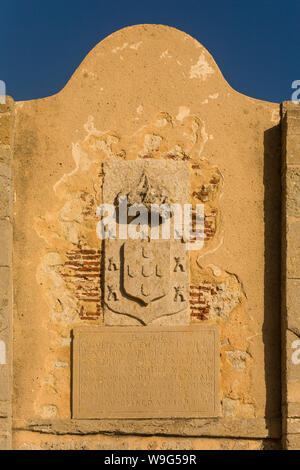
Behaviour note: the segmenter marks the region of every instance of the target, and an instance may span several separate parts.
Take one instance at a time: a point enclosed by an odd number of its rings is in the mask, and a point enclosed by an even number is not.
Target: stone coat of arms
[[[189,320],[189,258],[184,241],[172,238],[168,239],[106,239],[103,244],[104,249],[102,287],[105,324],[136,324],[136,319],[144,326],[162,317],[172,316],[180,312]],[[181,162],[168,163],[164,162],[117,162],[110,160],[104,163],[105,176],[103,190],[103,198],[105,202],[114,203],[119,195],[127,195],[128,205],[135,204],[143,204],[149,210],[152,203],[160,204],[172,202],[173,194],[179,195],[175,202],[184,204],[189,196],[189,175],[187,166]],[[173,175],[168,179],[163,178],[167,171]],[[122,179],[118,176],[122,173]],[[182,316],[180,321],[184,321]]]
[[[177,313],[188,308],[188,292],[186,280],[188,279],[188,259],[184,245],[180,242],[160,240],[144,241],[129,240],[125,241],[115,240],[106,241],[105,252],[104,297],[104,305],[113,312],[136,318],[143,324],[147,324],[160,317]]]

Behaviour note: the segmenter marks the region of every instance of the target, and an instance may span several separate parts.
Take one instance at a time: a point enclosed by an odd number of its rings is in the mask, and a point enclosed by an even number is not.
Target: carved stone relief
[[[146,325],[164,317],[164,324],[188,324],[190,315],[189,308],[189,260],[185,242],[181,239],[174,239],[173,224],[170,224],[170,239],[142,239],[132,240],[108,239],[103,243],[104,253],[104,271],[103,288],[104,318],[105,324],[113,325],[126,324],[142,324]],[[116,204],[120,196],[127,196],[128,207],[133,205],[144,204],[150,214],[151,204],[166,204],[175,203],[183,205],[189,201],[189,170],[187,164],[180,162],[123,162],[109,160],[103,164],[104,169],[103,202]]]

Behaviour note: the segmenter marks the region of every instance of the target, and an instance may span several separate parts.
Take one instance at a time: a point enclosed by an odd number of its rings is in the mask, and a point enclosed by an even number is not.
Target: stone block
[[[10,434],[2,435],[0,433],[0,450],[10,450],[11,448],[11,438]]]
[[[290,403],[300,403],[300,381],[294,380],[296,381],[288,381],[287,386],[287,402]]]
[[[284,446],[286,450],[300,450],[300,433],[298,434],[290,434],[286,436],[284,436],[284,442],[285,440]]]
[[[11,151],[10,146],[6,145],[0,145],[0,176],[11,179]]]
[[[11,117],[10,113],[6,113],[8,114],[0,114],[0,144],[9,145],[11,141],[11,134],[12,128],[11,121]]]
[[[1,401],[0,399],[0,418],[8,418],[11,414],[11,406],[10,402],[6,401]]]
[[[300,135],[300,110],[299,113],[295,113],[291,115],[290,115],[289,111],[287,115],[286,126],[288,139],[290,135]]]
[[[8,418],[1,418],[0,416],[0,433],[8,432],[10,429],[10,419]]]
[[[4,218],[5,217],[7,218],[11,217],[12,213],[12,207],[11,186],[11,180],[8,178],[4,177],[0,175],[0,218]]]
[[[300,135],[290,135],[286,137],[286,149],[285,147],[286,155],[286,163],[289,164],[300,164]]]
[[[286,334],[286,352],[287,358],[286,367],[287,381],[300,381],[300,338],[293,332],[288,330]]]
[[[3,266],[10,266],[12,261],[12,228],[11,224],[8,220],[4,219],[0,219],[0,267]]]
[[[287,220],[287,253],[286,257],[287,269],[287,278],[300,278],[300,221],[294,220]]]
[[[286,434],[300,434],[300,418],[296,418],[292,417],[294,418],[289,418],[287,419],[286,430]]]
[[[286,279],[286,307],[287,323],[287,327],[292,330],[297,334],[300,335],[300,279]]]
[[[286,206],[287,216],[300,217],[300,166],[296,166],[294,167],[288,167],[286,173]]]
[[[6,364],[0,364],[0,400],[3,401],[9,401],[10,399],[10,376],[11,372],[8,365]]]

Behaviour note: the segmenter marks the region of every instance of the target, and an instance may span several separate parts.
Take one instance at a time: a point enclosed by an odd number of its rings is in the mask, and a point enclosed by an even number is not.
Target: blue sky
[[[239,91],[255,98],[276,102],[291,99],[291,82],[300,78],[300,0],[222,0],[147,0],[107,0],[0,0],[0,80],[6,81],[7,93],[17,100],[25,100],[48,96],[57,92],[63,87],[88,52],[102,39],[116,30],[133,24],[150,23],[170,25],[188,33],[200,41],[213,56],[225,77],[232,87]]]

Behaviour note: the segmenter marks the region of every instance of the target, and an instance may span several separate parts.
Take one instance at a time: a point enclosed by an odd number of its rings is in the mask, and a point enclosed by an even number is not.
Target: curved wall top
[[[266,437],[266,421],[280,415],[280,298],[280,105],[253,99],[236,92],[228,85],[210,54],[195,39],[173,28],[157,25],[139,25],[120,30],[99,43],[87,56],[63,89],[55,95],[41,99],[14,103],[14,230],[15,324],[14,379],[18,393],[15,398],[14,415],[22,430],[33,416],[38,420],[70,419],[70,329],[81,324],[102,324],[102,310],[99,288],[101,245],[96,236],[96,207],[100,204],[104,159],[109,158],[124,162],[131,160],[164,160],[167,169],[169,160],[189,162],[191,178],[190,202],[205,204],[206,238],[204,249],[190,253],[191,295],[204,295],[205,310],[192,303],[192,322],[209,322],[219,325],[221,336],[221,365],[220,416],[222,432],[230,427],[222,419],[233,418],[239,420],[256,418],[261,427],[251,435]],[[247,422],[238,435],[245,436],[254,425]],[[92,262],[85,274],[85,260]],[[33,442],[35,438],[30,435],[26,439]],[[278,436],[272,427],[271,436]]]

